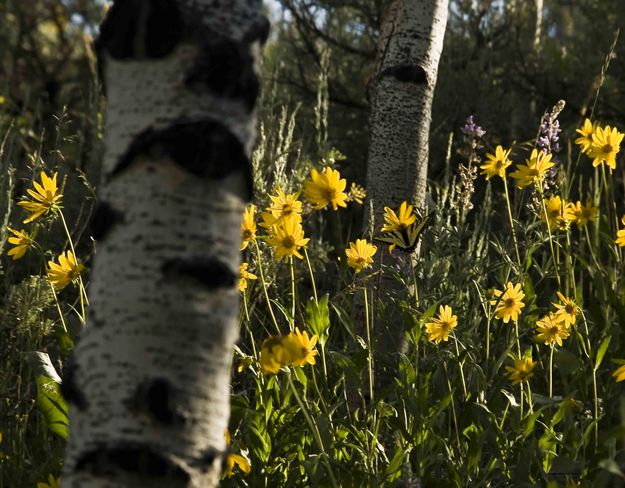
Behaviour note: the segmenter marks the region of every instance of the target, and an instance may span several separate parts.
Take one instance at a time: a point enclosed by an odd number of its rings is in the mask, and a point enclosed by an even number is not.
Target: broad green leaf
[[[63,381],[52,364],[48,354],[44,352],[28,352],[26,355],[27,361],[33,369],[36,376],[42,375],[49,378],[57,383],[61,383]]]
[[[603,340],[598,349],[595,361],[594,370],[597,371],[601,364],[609,345],[611,340],[611,336],[609,336]]]
[[[326,294],[316,303],[311,297],[306,306],[306,321],[312,332],[318,336],[320,345],[326,343],[328,336],[328,331],[330,324],[328,300],[330,295]]]
[[[68,407],[67,403],[60,393],[60,384],[53,379],[47,376],[39,375],[36,380],[38,389],[37,400],[37,405],[44,415],[48,423],[50,429],[65,440],[67,440],[69,432],[69,426]]]

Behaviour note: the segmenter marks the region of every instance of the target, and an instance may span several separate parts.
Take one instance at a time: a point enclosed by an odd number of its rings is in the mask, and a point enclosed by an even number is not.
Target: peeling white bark
[[[370,142],[367,172],[367,197],[373,202],[376,231],[379,229],[384,206],[396,207],[404,200],[421,204],[425,198],[428,158],[428,143],[431,118],[431,107],[448,14],[448,0],[395,0],[390,6],[384,18],[378,45],[377,71],[370,83],[371,114],[370,119]]]
[[[89,318],[65,379],[65,391],[71,403],[70,432],[62,478],[64,487],[210,487],[217,486],[226,449],[224,433],[229,417],[229,383],[232,346],[236,339],[239,296],[235,286],[240,258],[240,224],[244,203],[249,197],[250,166],[246,164],[254,141],[254,83],[230,90],[228,83],[254,77],[253,57],[264,37],[260,0],[126,0],[126,5],[141,11],[130,35],[128,29],[113,29],[112,38],[103,43],[105,81],[108,101],[102,183],[98,195],[107,210],[102,218],[106,233],[99,242],[92,266]],[[139,47],[159,20],[150,13],[166,7],[181,12],[182,32],[174,49],[163,56],[144,56],[148,46]],[[219,48],[210,50],[212,44],[234,48],[232,63],[219,64]],[[190,72],[197,72],[198,60],[202,62],[199,78],[189,81]],[[122,50],[128,49],[132,55],[120,59]],[[182,127],[195,137],[182,137]],[[122,38],[130,45],[118,49]],[[207,72],[213,81],[204,83]],[[223,75],[223,85],[214,81]]]

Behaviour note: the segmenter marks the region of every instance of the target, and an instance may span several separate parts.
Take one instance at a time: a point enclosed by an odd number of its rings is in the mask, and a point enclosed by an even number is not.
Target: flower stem
[[[363,288],[364,296],[365,316],[366,334],[367,338],[368,356],[368,365],[369,387],[370,399],[371,405],[374,401],[374,391],[373,368],[373,359],[372,348],[371,335],[369,314],[368,295],[366,287]]]
[[[276,330],[279,336],[281,333],[280,328],[274,313],[268,293],[267,289],[267,285],[265,280],[261,257],[260,248],[256,239],[254,241],[256,252],[257,264],[260,275],[261,282],[264,294],[269,311]]]
[[[511,206],[507,182],[507,179],[504,174],[503,180],[504,182],[505,200],[506,198],[507,209],[509,221],[511,227],[511,231],[517,259],[517,261],[519,268],[519,273],[521,270],[521,261],[518,243],[515,230],[514,223],[511,211]]]
[[[78,278],[79,286],[79,293],[81,309],[81,314],[79,315],[82,325],[85,325],[86,321],[85,304],[88,305],[88,300],[85,288],[83,282],[82,278],[79,274]],[[62,210],[59,210],[59,215],[60,213],[62,223],[69,243],[70,248],[76,262],[78,261],[78,257],[77,257],[71,236]]]
[[[549,361],[549,398],[552,399],[553,395],[553,356],[555,347],[552,343],[551,347]]]
[[[551,252],[552,257],[554,261],[554,265],[556,269],[556,277],[559,288],[561,286],[560,279],[559,265],[554,249],[552,239],[552,235],[550,223],[544,199],[542,187],[538,185],[539,192],[546,223],[548,232],[549,240],[549,244]]]
[[[310,260],[307,251],[306,247],[303,248],[310,276],[313,292],[314,299],[316,304],[318,305],[318,298],[315,280]]]
[[[460,354],[459,349],[458,340],[455,334],[452,334],[455,343],[455,347],[459,364],[459,368],[460,370],[464,396],[465,402],[467,399],[467,391],[465,379],[463,369],[463,364],[460,360]]]
[[[295,281],[294,264],[292,255],[289,259],[291,280],[291,297],[292,299],[291,314],[290,331],[293,331],[295,326],[296,301]]]
[[[287,379],[290,387],[303,414],[320,451],[322,461],[326,468],[327,473],[330,479],[332,486],[338,488],[336,480],[323,445],[321,437],[317,426],[310,414],[303,400],[299,394],[292,380],[290,373],[287,373]]]

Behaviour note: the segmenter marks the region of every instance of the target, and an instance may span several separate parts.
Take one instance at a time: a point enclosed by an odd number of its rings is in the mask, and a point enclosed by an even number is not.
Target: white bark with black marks
[[[375,223],[375,230],[379,231],[384,206],[396,207],[404,200],[421,205],[425,198],[428,161],[428,145],[432,102],[448,14],[448,0],[394,0],[385,14],[378,44],[377,66],[376,73],[370,82],[369,91],[371,107],[370,120],[370,141],[367,172],[367,187],[368,199],[373,202]]]
[[[227,454],[224,433],[229,417],[229,380],[233,344],[238,336],[239,295],[236,286],[240,256],[240,224],[244,205],[251,197],[251,169],[249,157],[254,140],[254,109],[258,88],[255,65],[259,45],[266,40],[268,24],[261,14],[261,0],[117,0],[103,24],[98,44],[101,68],[108,101],[105,134],[105,151],[94,234],[99,238],[88,292],[91,303],[87,324],[64,379],[64,391],[71,404],[70,431],[62,477],[63,487],[216,487]]]

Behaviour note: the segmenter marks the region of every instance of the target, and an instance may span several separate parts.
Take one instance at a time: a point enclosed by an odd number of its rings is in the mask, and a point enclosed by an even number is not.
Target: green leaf
[[[306,321],[312,332],[318,336],[319,343],[323,345],[327,341],[328,335],[327,331],[328,331],[330,324],[328,300],[330,295],[326,294],[316,303],[311,297],[306,306]]]
[[[53,379],[47,376],[39,375],[36,380],[38,389],[37,400],[37,406],[42,412],[48,423],[49,429],[67,441],[69,429],[68,404],[62,396],[60,390],[60,384]]]
[[[44,352],[27,352],[26,357],[27,361],[33,369],[36,376],[42,375],[49,378],[59,384],[63,381],[52,364],[49,355]]]
[[[611,336],[608,336],[607,338],[603,340],[598,349],[595,361],[594,370],[597,371],[601,364],[609,345],[611,340]]]

